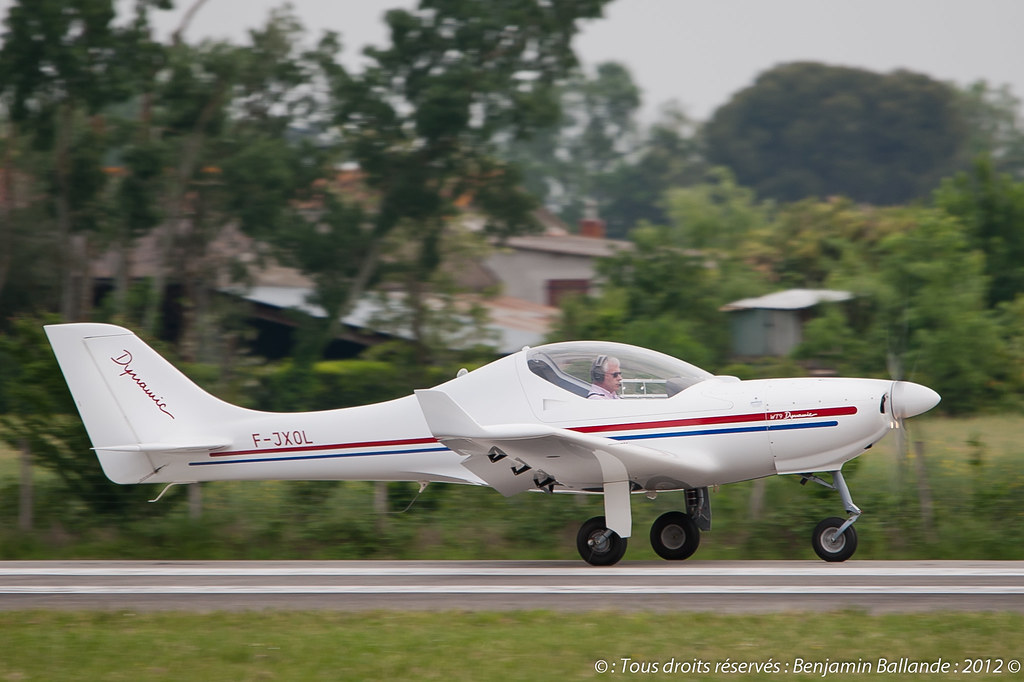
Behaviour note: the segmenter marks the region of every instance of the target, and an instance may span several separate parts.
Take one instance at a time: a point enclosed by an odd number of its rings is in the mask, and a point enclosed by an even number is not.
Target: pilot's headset
[[[608,355],[599,355],[594,361],[591,368],[591,379],[593,383],[600,384],[604,382],[605,378],[605,372],[604,367],[608,359]]]

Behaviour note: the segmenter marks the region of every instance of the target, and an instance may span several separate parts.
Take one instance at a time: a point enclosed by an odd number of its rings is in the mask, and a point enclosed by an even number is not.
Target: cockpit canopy
[[[596,358],[603,355],[618,359],[622,373],[622,398],[669,398],[697,383],[713,377],[713,375],[697,367],[667,355],[635,346],[607,342],[581,341],[551,344],[529,349],[527,353],[528,368],[536,375],[568,391],[585,398],[590,394],[591,369]]]

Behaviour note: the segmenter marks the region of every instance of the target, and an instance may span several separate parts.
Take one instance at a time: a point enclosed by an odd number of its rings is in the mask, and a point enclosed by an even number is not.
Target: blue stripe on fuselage
[[[747,427],[738,427],[722,429],[710,429],[695,431],[615,436],[611,436],[612,440],[624,441],[693,436],[764,432],[775,430],[792,430],[833,427],[838,425],[838,421],[833,420],[824,422],[772,424]]]
[[[612,436],[610,438],[617,441],[627,441],[695,436],[765,432],[773,430],[796,430],[833,427],[838,425],[838,421],[832,420],[823,422],[801,423],[774,423],[765,425],[693,431]],[[225,464],[252,463],[265,463],[359,457],[440,452],[449,451],[447,447],[432,447],[389,451],[336,453],[259,458],[253,459],[219,460],[190,462],[188,466],[203,466]]]

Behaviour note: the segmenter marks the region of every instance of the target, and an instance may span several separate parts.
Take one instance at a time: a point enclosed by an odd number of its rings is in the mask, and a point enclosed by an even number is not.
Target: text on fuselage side
[[[786,419],[809,418],[816,417],[819,415],[815,412],[791,412],[788,411],[784,412],[769,413],[769,420],[782,420]]]
[[[268,447],[297,446],[315,444],[308,437],[305,430],[293,430],[291,431],[275,431],[268,434],[262,433],[252,433],[251,435],[255,448]]]

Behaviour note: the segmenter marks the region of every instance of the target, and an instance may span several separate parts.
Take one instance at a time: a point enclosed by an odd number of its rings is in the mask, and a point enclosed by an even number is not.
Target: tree
[[[966,228],[970,246],[981,251],[985,256],[985,271],[991,282],[986,296],[987,308],[1010,302],[1024,291],[1024,182],[1014,180],[1010,175],[997,172],[992,159],[983,155],[976,159],[969,172],[962,172],[944,182],[934,196],[935,204],[947,213],[957,218]]]
[[[114,26],[115,10],[113,0],[33,0],[14,4],[7,14],[0,52],[0,84],[8,105],[11,125],[30,127],[41,147],[51,151],[52,193],[57,248],[61,255],[57,266],[63,277],[61,307],[65,319],[76,319],[84,314],[91,302],[91,279],[88,272],[90,236],[100,228],[99,196],[106,182],[101,166],[105,128],[99,115],[106,106],[129,97],[128,76],[135,64],[123,50],[127,36],[137,37],[142,25],[138,22],[127,28]],[[140,0],[136,5],[141,8],[167,4],[153,0]]]
[[[875,232],[875,240],[852,245],[848,254],[839,260],[827,285],[855,292],[854,303],[807,326],[801,356],[839,363],[843,372],[914,380],[932,387],[941,394],[946,411],[964,413],[997,402],[1007,387],[1006,351],[996,319],[985,305],[987,286],[983,253],[971,249],[962,224],[942,211],[924,208],[888,209],[879,216],[866,216],[867,221],[887,224]]]
[[[352,159],[358,163],[367,185],[378,197],[369,231],[371,242],[381,242],[400,224],[415,227],[404,279],[413,334],[418,341],[424,340],[425,283],[442,263],[442,234],[459,198],[470,196],[486,218],[485,230],[492,235],[508,235],[536,228],[533,200],[521,189],[521,178],[514,166],[497,158],[495,141],[500,135],[522,137],[553,123],[557,114],[555,83],[577,64],[571,45],[579,19],[597,17],[607,0],[576,0],[556,4],[507,0],[484,4],[471,0],[424,0],[415,11],[391,10],[385,17],[391,33],[391,45],[384,49],[366,48],[370,64],[357,76],[338,68],[333,72],[337,122]],[[360,291],[352,290],[350,301],[357,301]],[[422,357],[428,353],[420,342]]]
[[[40,197],[46,192],[41,178],[49,164],[43,153],[34,150],[30,136],[22,132],[10,120],[5,120],[4,142],[6,159],[0,171],[0,271],[0,329],[6,329],[9,321],[18,313],[27,311],[40,312],[58,309],[60,301],[60,280],[53,267],[55,246],[52,231],[46,228],[52,224],[51,217]]]
[[[662,109],[661,118],[643,133],[641,142],[631,156],[625,158],[610,172],[596,179],[597,195],[600,199],[600,216],[605,221],[609,237],[625,237],[632,228],[644,221],[654,224],[666,224],[669,220],[664,199],[668,189],[687,187],[699,184],[705,176],[706,167],[699,149],[696,125],[678,106],[668,105]]]
[[[53,354],[43,335],[43,324],[56,322],[54,318],[23,317],[12,321],[11,333],[0,336],[0,363],[5,369],[0,376],[0,436],[15,448],[24,448],[31,453],[35,462],[55,475],[68,495],[94,512],[103,515],[124,515],[143,504],[152,492],[143,486],[117,486],[106,478],[91,451],[88,437],[63,378],[55,366]]]
[[[577,224],[590,204],[604,221],[609,236],[624,238],[632,228],[643,220],[662,225],[668,220],[661,200],[666,189],[699,183],[705,168],[698,149],[695,125],[677,105],[663,107],[660,119],[646,130],[636,121],[642,98],[627,68],[613,61],[598,65],[593,76],[578,72],[558,89],[562,114],[556,126],[540,131],[529,139],[513,141],[503,152],[507,158],[522,166],[527,186],[549,209],[569,224]]]
[[[831,275],[847,260],[869,259],[868,251],[883,237],[895,230],[906,229],[902,222],[885,218],[884,211],[857,205],[849,199],[835,197],[825,201],[806,199],[795,203],[776,205],[770,221],[749,232],[738,247],[738,256],[776,287],[799,288],[821,288],[827,286]]]
[[[665,211],[676,230],[677,238],[688,248],[701,250],[706,257],[722,259],[732,254],[751,231],[764,224],[767,215],[765,206],[759,202],[750,190],[737,184],[728,169],[718,168],[710,171],[705,182],[690,187],[668,189],[664,199]]]
[[[709,163],[730,167],[741,185],[753,188],[761,197],[785,201],[840,195],[876,205],[894,205],[926,196],[943,178],[964,164],[968,133],[955,89],[922,75],[900,70],[884,75],[863,70],[812,63],[792,63],[776,67],[760,75],[753,85],[743,90],[715,112],[703,131]]]
[[[121,51],[122,59],[133,66],[125,76],[130,97],[125,103],[109,108],[114,130],[108,141],[107,156],[120,160],[120,172],[113,179],[107,244],[116,255],[113,310],[117,319],[126,320],[129,312],[128,296],[131,268],[129,255],[136,240],[157,226],[165,214],[161,210],[163,169],[167,160],[167,151],[154,127],[153,112],[158,76],[167,63],[167,52],[164,46],[152,39],[149,18],[149,6],[165,9],[170,7],[168,2],[138,2],[133,21],[125,31]]]
[[[636,152],[640,141],[635,118],[641,104],[640,92],[627,68],[615,61],[598,64],[593,79],[578,75],[565,87],[561,98],[562,118],[560,125],[559,145],[547,150],[552,162],[549,167],[557,170],[557,174],[548,178],[557,185],[558,195],[555,199],[560,206],[559,214],[568,224],[577,224],[585,215],[588,203],[593,205],[601,216],[605,216],[608,199],[602,192],[604,180],[621,167],[624,160]]]
[[[753,293],[758,285],[747,267],[734,256],[735,247],[748,233],[763,227],[768,219],[766,207],[755,201],[750,191],[736,185],[727,171],[712,172],[707,183],[668,191],[664,202],[671,222],[667,225],[642,225],[629,232],[634,247],[600,261],[601,292],[598,296],[568,301],[555,339],[602,338],[650,347],[706,367],[724,362],[729,345],[727,321],[719,309],[727,301]]]
[[[289,229],[282,230],[274,240],[283,251],[286,262],[296,265],[314,281],[314,292],[308,302],[324,310],[324,323],[318,334],[314,329],[311,339],[303,339],[301,358],[303,361],[317,359],[330,341],[341,336],[343,316],[352,308],[355,292],[365,291],[373,280],[375,267],[382,244],[374,239],[373,231],[368,228],[369,216],[360,204],[325,189],[322,198],[322,209],[312,218],[296,217],[290,224]]]
[[[993,317],[985,307],[986,285],[983,254],[969,248],[962,227],[954,220],[929,210],[922,215],[917,229],[888,237],[881,245],[883,252],[880,264],[888,296],[883,303],[883,320],[893,339],[889,346],[894,354],[905,348],[896,373],[898,378],[916,371],[923,381],[946,396],[945,408],[952,411],[967,411],[992,402],[998,395],[993,389],[1002,375],[1005,356]]]
[[[303,27],[287,9],[272,12],[264,26],[249,32],[249,44],[238,46],[221,42],[205,42],[195,47],[179,41],[168,48],[166,62],[152,95],[149,144],[136,150],[164,160],[160,175],[146,190],[157,193],[163,219],[158,241],[158,257],[142,327],[156,334],[168,292],[181,290],[178,336],[185,359],[211,358],[220,349],[222,336],[216,329],[218,312],[210,292],[245,275],[241,262],[210,247],[232,227],[270,244],[295,221],[294,201],[308,199],[316,180],[329,174],[324,155],[309,135],[297,134],[298,120],[315,121],[306,84],[315,77],[319,57],[302,50]]]
[[[971,160],[983,155],[989,157],[998,173],[1007,173],[1018,180],[1024,179],[1024,122],[1021,117],[1021,101],[1007,84],[997,88],[982,80],[959,90],[959,103],[966,121],[969,133],[967,154]]]
[[[552,336],[555,341],[588,338],[597,338],[645,346],[705,366],[710,366],[724,359],[723,351],[728,345],[725,321],[717,310],[724,301],[714,287],[718,277],[701,254],[683,245],[670,227],[643,226],[630,233],[635,248],[602,260],[598,267],[602,282],[600,295],[568,299],[563,305],[563,314]]]

